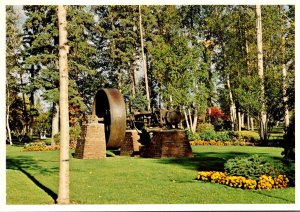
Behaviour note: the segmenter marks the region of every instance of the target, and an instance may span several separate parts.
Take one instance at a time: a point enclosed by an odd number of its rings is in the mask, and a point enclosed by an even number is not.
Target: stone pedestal
[[[88,123],[90,124],[83,125],[81,138],[77,143],[77,144],[74,157],[80,159],[98,159],[105,158],[106,156],[106,142],[105,137],[104,124],[100,123]]]
[[[185,130],[162,130],[160,131],[153,131],[153,136],[151,140],[150,144],[143,146],[140,151],[140,155],[143,157],[151,158],[174,157],[193,157],[193,155],[191,147]]]
[[[124,140],[124,144],[121,146],[120,153],[121,156],[134,156],[134,153],[139,151],[141,144],[137,141],[141,138],[140,137],[138,134],[137,130],[126,130],[125,138]]]

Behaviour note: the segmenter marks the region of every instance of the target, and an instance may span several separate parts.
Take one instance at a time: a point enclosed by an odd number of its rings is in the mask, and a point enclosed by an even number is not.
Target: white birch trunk
[[[287,128],[289,125],[289,115],[288,102],[286,81],[287,70],[286,69],[286,64],[283,64],[282,67],[282,90],[283,96],[284,112],[284,117],[285,127]]]
[[[6,125],[9,141],[10,145],[12,146],[13,145],[12,140],[10,127],[9,122],[9,111],[10,107],[8,104],[7,109],[6,114],[7,112],[6,117]],[[6,98],[9,98],[9,94],[8,97]]]
[[[197,111],[195,108],[195,113],[193,119],[191,130],[194,134],[196,131],[198,116]]]
[[[188,110],[188,118],[191,129],[192,131],[192,118],[190,108]]]
[[[286,80],[287,74],[287,70],[289,66],[293,61],[294,60],[290,60],[287,64],[285,63],[286,57],[285,58],[286,53],[285,44],[286,46],[286,41],[285,39],[283,25],[282,27],[281,37],[282,53],[283,57],[282,68],[282,91],[283,97],[284,115],[284,119],[285,127],[286,129],[289,125],[289,115],[288,102],[287,89]],[[282,7],[281,7],[280,6],[281,14],[283,9]],[[284,15],[285,14],[282,14],[282,18]]]
[[[183,109],[185,119],[188,130],[191,131],[191,130],[188,119],[187,114],[185,109]]]
[[[144,54],[144,45],[143,38],[142,21],[141,11],[141,7],[139,4],[139,18],[140,34],[141,47],[142,53],[143,67],[144,71],[145,85],[146,92],[147,104],[147,108],[149,112],[151,108],[150,107],[150,98],[148,84],[147,70],[146,61]]]
[[[260,80],[260,99],[261,103],[260,120],[260,137],[264,143],[267,141],[267,115],[265,103],[265,98],[264,79],[263,60],[263,49],[262,36],[261,11],[261,7],[260,5],[256,5],[257,23],[257,37],[258,57],[258,73]]]
[[[247,116],[247,130],[250,130],[250,117],[248,113]]]
[[[241,113],[239,110],[237,114],[238,114],[238,119],[237,117],[238,123],[238,131],[241,131],[241,124],[242,126],[241,121]]]
[[[244,113],[241,113],[241,128],[244,128],[245,127],[244,118]]]
[[[67,28],[66,11],[66,7],[59,4],[57,13],[58,17],[59,33],[59,58],[60,92],[59,106],[60,108],[60,126],[61,130],[60,141],[60,160],[59,179],[58,198],[57,200],[58,204],[69,204],[70,200],[69,199],[69,183],[70,185],[69,176],[69,122],[68,99],[68,65],[67,56],[68,52],[67,39]]]
[[[253,117],[250,117],[250,127],[251,131],[254,131],[254,122]]]
[[[228,75],[227,81],[227,85],[229,92],[230,108],[230,114],[232,131],[233,130],[235,129],[236,119],[236,109],[233,99],[232,90],[231,92],[231,87],[229,77]]]

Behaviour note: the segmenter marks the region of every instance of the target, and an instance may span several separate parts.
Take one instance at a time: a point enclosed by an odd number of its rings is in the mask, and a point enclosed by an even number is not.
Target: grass
[[[264,204],[272,203],[291,204],[295,203],[295,187],[287,188],[283,190],[257,191],[243,190],[222,185],[196,181],[197,171],[204,170],[222,170],[226,160],[237,156],[258,154],[277,159],[281,158],[282,148],[266,147],[251,147],[229,146],[224,147],[214,146],[197,146],[192,148],[196,157],[178,159],[174,158],[156,159],[151,159],[127,157],[108,157],[102,160],[81,160],[70,157],[70,198],[72,204],[194,204],[217,204],[234,203],[247,204],[251,203]],[[58,179],[59,152],[20,152],[21,147],[7,146],[7,204],[54,204],[57,197]]]

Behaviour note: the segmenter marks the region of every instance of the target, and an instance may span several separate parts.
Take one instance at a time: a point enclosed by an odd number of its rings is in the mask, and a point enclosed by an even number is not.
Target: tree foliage
[[[256,26],[255,5],[141,5],[144,50],[148,75],[151,107],[179,108],[186,113],[186,117],[191,120],[190,127],[199,120],[204,123],[208,107],[219,107],[227,117],[240,114],[256,119],[256,124],[260,121],[259,116],[262,106],[260,95],[257,59]],[[69,98],[70,118],[73,127],[80,125],[84,115],[90,111],[95,93],[100,87],[111,87],[119,89],[135,110],[146,110],[144,77],[141,73],[142,69],[142,61],[138,5],[114,5],[80,6],[69,6],[67,15],[69,48]],[[11,91],[7,103],[18,102],[18,110],[24,112],[22,123],[24,128],[28,129],[38,117],[32,115],[40,109],[36,107],[37,94],[50,104],[58,102],[58,27],[55,6],[43,5],[27,5],[23,7],[26,17],[22,28],[22,48],[18,47],[20,40],[18,36],[9,36],[19,33],[13,23],[18,20],[11,7],[7,7],[7,52],[7,72],[8,90]],[[277,121],[281,121],[286,112],[286,97],[289,111],[294,110],[295,92],[295,60],[295,8],[291,5],[262,5],[262,32],[263,36],[265,104],[269,126],[273,126]],[[285,64],[287,75],[283,76],[282,70]],[[237,127],[238,119],[232,120]],[[21,59],[16,59],[20,56],[14,52],[20,52]]]

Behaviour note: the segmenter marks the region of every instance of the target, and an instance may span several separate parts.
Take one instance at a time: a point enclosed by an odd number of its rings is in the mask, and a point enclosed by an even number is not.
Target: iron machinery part
[[[180,111],[176,110],[169,110],[171,111],[167,111],[165,119],[168,125],[175,125],[179,124],[182,119],[182,115]]]
[[[121,147],[124,142],[125,138],[126,126],[126,114],[125,103],[122,95],[117,89],[107,88],[102,89],[98,90],[95,96],[93,107],[92,114],[98,116],[99,120],[103,119],[105,130],[106,145],[107,149],[117,149]]]

